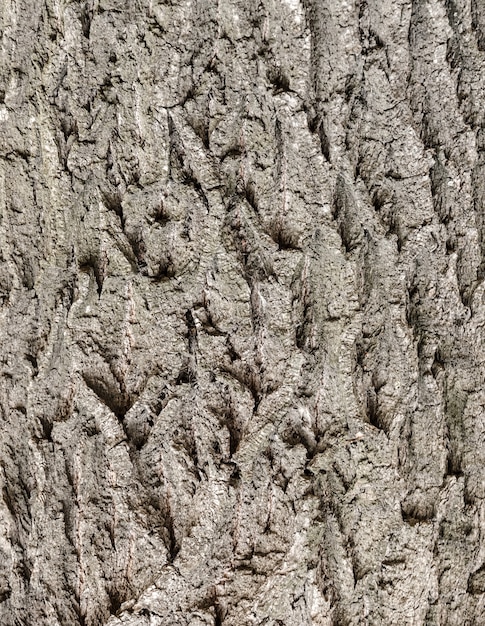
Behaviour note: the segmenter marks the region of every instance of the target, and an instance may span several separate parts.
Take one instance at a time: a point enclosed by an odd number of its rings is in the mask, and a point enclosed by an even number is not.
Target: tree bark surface
[[[480,0],[4,0],[0,6],[0,552],[0,625],[5,626],[225,626],[484,625],[485,611],[485,10]]]

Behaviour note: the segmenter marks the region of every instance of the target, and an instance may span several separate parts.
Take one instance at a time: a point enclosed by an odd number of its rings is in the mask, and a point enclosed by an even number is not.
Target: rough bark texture
[[[481,0],[2,0],[0,84],[0,419],[0,623],[4,626],[132,626],[478,625],[485,624],[485,8]]]

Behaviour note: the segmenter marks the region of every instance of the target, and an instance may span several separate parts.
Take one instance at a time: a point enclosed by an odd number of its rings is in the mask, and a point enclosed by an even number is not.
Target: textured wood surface
[[[222,626],[485,625],[485,134],[485,11],[480,0],[90,0],[3,0],[0,6],[0,620],[1,626]]]

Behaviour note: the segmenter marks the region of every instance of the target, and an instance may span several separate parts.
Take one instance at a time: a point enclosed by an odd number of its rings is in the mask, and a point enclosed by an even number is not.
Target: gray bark
[[[485,173],[485,10],[482,0],[60,0],[3,0],[0,7],[0,299],[0,623],[4,626],[129,626],[478,625],[485,624]]]

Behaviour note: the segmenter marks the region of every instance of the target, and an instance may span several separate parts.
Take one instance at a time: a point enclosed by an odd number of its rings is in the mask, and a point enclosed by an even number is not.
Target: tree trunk
[[[485,619],[485,11],[481,0],[13,0],[3,0],[0,12],[2,39],[0,74],[0,340],[2,344],[0,390],[0,623],[4,626],[203,626],[484,625]]]

